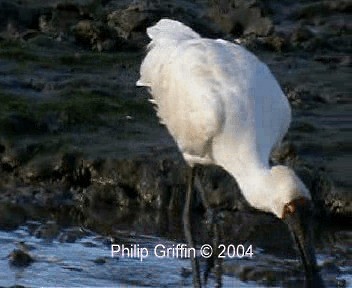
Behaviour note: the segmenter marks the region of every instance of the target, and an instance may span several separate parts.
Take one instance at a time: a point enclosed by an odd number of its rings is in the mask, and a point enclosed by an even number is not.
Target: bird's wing
[[[258,155],[262,162],[266,162],[274,145],[280,142],[287,129],[290,122],[290,109],[286,98],[276,80],[267,67],[251,53],[242,47],[223,40],[215,40],[198,38],[167,45],[163,43],[152,47],[142,64],[141,73],[142,85],[148,86],[158,108],[158,115],[176,141],[182,152],[201,157],[207,156],[212,157],[213,145],[217,135],[227,139],[221,139],[222,143],[227,143],[222,149],[228,149],[233,154],[241,149],[230,150],[226,146],[249,147],[250,151]]]
[[[159,69],[158,80],[151,84],[151,93],[158,107],[158,115],[166,126],[176,141],[182,152],[202,157],[205,156],[211,156],[210,145],[211,141],[215,135],[221,131],[224,121],[224,104],[221,97],[217,97],[221,86],[214,79],[214,67],[209,63],[210,57],[206,46],[199,40],[190,40],[181,45],[168,57],[168,61]]]

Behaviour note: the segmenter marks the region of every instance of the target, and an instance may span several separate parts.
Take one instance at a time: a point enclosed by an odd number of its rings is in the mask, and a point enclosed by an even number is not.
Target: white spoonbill
[[[148,87],[152,96],[152,100],[157,106],[157,114],[175,140],[187,163],[192,167],[196,164],[215,164],[221,166],[236,179],[243,194],[250,205],[262,211],[270,212],[287,223],[297,245],[305,269],[307,281],[313,286],[321,285],[319,278],[314,250],[311,240],[310,222],[311,200],[310,193],[303,183],[290,168],[283,166],[270,167],[269,156],[274,147],[279,144],[287,131],[291,120],[291,111],[288,101],[275,78],[266,65],[254,55],[241,46],[219,39],[215,40],[203,38],[191,29],[180,22],[168,19],[162,19],[155,25],[147,29],[147,34],[152,40],[148,47],[148,52],[141,66],[139,79],[136,85]],[[190,175],[184,217],[186,233],[189,226],[189,206],[193,183],[194,173]],[[199,278],[193,284],[200,286]],[[191,242],[191,236],[186,234],[187,239]]]

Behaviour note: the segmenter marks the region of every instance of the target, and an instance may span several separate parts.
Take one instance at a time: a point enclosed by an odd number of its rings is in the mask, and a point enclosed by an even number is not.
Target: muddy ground
[[[183,21],[207,37],[221,37],[232,41],[236,38],[269,66],[285,91],[293,109],[293,121],[282,146],[272,154],[272,162],[287,164],[294,168],[311,191],[315,206],[317,252],[319,265],[328,287],[347,287],[351,284],[351,179],[350,175],[351,151],[351,22],[347,20],[352,6],[346,1],[283,1],[279,3],[272,1],[148,1],[0,1],[0,97],[0,241],[2,245],[0,286],[114,286],[118,285],[145,286],[191,286],[190,261],[175,259],[161,260],[152,257],[142,264],[135,260],[110,257],[110,243],[136,243],[150,248],[159,242],[169,245],[184,242],[180,217],[184,199],[186,167],[165,127],[159,124],[145,90],[135,87],[146,43],[145,28],[162,17],[169,17]],[[199,169],[198,177],[212,204],[223,208],[223,243],[251,244],[255,247],[253,259],[226,259],[224,266],[224,286],[255,287],[260,285],[292,287],[303,285],[303,275],[286,228],[272,216],[253,211],[242,197],[234,180],[217,166]],[[194,200],[197,242],[199,246],[209,241],[203,211],[198,198]]]

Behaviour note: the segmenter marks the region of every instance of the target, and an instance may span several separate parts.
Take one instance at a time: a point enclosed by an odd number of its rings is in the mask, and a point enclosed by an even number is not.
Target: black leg
[[[190,216],[191,207],[193,190],[194,176],[195,172],[193,167],[191,167],[190,170],[188,178],[188,185],[187,189],[186,198],[183,214],[183,219],[184,231],[186,239],[188,243],[188,246],[191,247],[195,248],[195,246],[192,237],[191,225]],[[199,263],[197,257],[192,257],[192,255],[191,254],[192,269],[193,283],[194,287],[199,288],[201,288],[200,272],[199,267]]]
[[[219,287],[218,288],[222,287],[222,260],[219,256],[219,249],[220,241],[221,237],[220,232],[218,220],[218,216],[216,213],[215,218],[216,216],[215,223],[212,223],[213,236],[213,240],[214,258],[214,265],[215,271],[216,283],[215,287]]]
[[[219,257],[219,248],[221,236],[220,233],[220,225],[218,219],[218,213],[217,209],[212,208],[209,203],[205,192],[198,178],[196,178],[195,183],[201,199],[203,205],[206,211],[206,220],[211,240],[212,238],[212,243],[213,253],[211,257],[207,259],[207,263],[206,268],[204,274],[204,283],[206,284],[210,273],[213,267],[215,271],[216,282],[215,287],[222,287],[222,261]]]
[[[214,253],[213,254],[210,258],[207,258],[205,271],[204,272],[204,280],[205,284],[207,284],[208,278],[212,268],[215,266],[215,259],[214,254],[217,252],[213,250]],[[212,239],[213,239],[213,230],[210,223],[212,222],[213,213],[212,209],[208,208],[207,207],[206,214],[206,221],[207,225],[206,226],[209,234],[209,238]],[[212,243],[212,246],[214,250],[214,243]]]

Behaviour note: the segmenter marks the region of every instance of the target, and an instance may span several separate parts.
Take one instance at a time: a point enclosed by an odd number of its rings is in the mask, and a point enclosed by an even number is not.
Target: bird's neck
[[[240,188],[243,195],[250,205],[255,208],[265,212],[273,212],[273,205],[277,202],[275,198],[277,195],[275,187],[275,182],[272,176],[271,167],[266,163],[261,162],[258,157],[252,154],[242,158],[223,158],[219,165],[229,172],[236,180]]]
[[[251,206],[262,211],[274,213],[279,218],[283,208],[282,203],[289,203],[285,200],[291,200],[290,191],[282,191],[279,188],[281,181],[273,172],[273,168],[269,164],[269,155],[263,155],[259,153],[255,146],[251,145],[251,141],[245,141],[245,139],[241,142],[238,141],[234,142],[230,139],[226,139],[219,138],[219,141],[214,141],[212,149],[214,162],[221,166],[235,178],[240,188],[243,195]],[[229,150],[228,147],[235,147]]]
[[[267,166],[261,165],[254,165],[246,163],[239,169],[233,169],[229,168],[225,169],[228,170],[236,180],[240,188],[243,195],[251,206],[262,211],[267,212],[272,212],[272,206],[274,201],[273,194],[275,193],[274,184],[272,183],[271,168]]]

